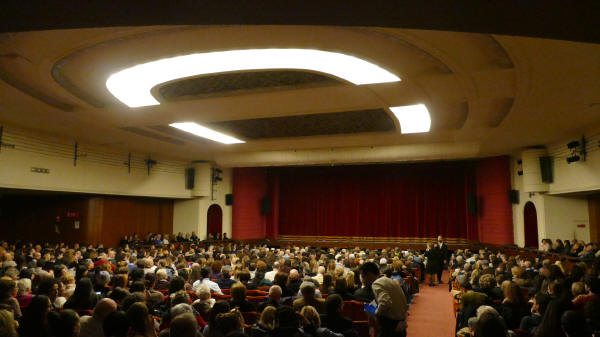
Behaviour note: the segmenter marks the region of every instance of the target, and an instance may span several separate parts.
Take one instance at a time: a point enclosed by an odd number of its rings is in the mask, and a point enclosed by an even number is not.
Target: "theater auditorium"
[[[3,2],[0,22],[0,337],[403,337],[476,336],[559,337],[600,336],[600,38],[596,5],[483,4],[479,7],[350,1],[342,5],[266,1],[169,4],[152,0],[144,4],[70,1],[37,5],[12,1]]]

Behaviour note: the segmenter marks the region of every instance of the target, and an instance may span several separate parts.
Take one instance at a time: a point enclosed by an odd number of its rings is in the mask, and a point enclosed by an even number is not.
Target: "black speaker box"
[[[544,157],[539,157],[540,167],[541,172],[542,182],[547,183],[552,183],[553,181],[553,158],[550,156],[542,156]]]
[[[228,207],[229,206],[233,205],[233,194],[226,194],[225,197],[225,203]]]
[[[477,197],[475,193],[469,193],[467,196],[467,210],[469,214],[477,214]]]
[[[519,195],[519,191],[517,190],[510,190],[509,193],[509,201],[513,204],[519,204],[520,200]]]
[[[185,170],[186,188],[186,189],[190,190],[194,188],[195,170],[194,168],[188,168]]]
[[[271,211],[271,200],[269,196],[264,196],[261,200],[261,213],[262,215],[266,215],[270,213]]]

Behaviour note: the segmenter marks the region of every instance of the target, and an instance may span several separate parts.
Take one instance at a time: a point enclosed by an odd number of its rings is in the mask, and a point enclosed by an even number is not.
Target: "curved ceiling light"
[[[204,138],[217,142],[225,144],[230,144],[245,143],[244,141],[224,134],[205,127],[193,122],[182,122],[178,123],[172,123],[168,125],[178,129],[195,135]]]
[[[390,109],[399,121],[402,134],[429,132],[431,125],[431,119],[427,107],[423,104],[418,104],[416,105],[402,106],[390,107]]]
[[[326,73],[341,78],[357,85],[400,81],[399,77],[374,64],[356,57],[334,52],[309,49],[248,49],[217,52],[201,53],[162,59],[134,66],[112,74],[106,81],[107,89],[119,100],[130,107],[139,107],[161,104],[151,95],[150,90],[158,84],[181,78],[221,72],[266,69],[300,69]]]

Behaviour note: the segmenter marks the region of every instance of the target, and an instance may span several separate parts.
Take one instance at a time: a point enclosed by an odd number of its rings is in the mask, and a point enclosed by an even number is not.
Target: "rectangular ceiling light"
[[[172,123],[168,125],[178,129],[195,135],[204,138],[217,142],[225,144],[231,144],[244,143],[246,142],[238,139],[224,134],[210,129],[193,122],[183,122],[179,123]]]
[[[423,104],[418,104],[416,105],[402,106],[390,107],[390,109],[399,121],[402,134],[429,132],[431,125],[431,119],[427,107]]]

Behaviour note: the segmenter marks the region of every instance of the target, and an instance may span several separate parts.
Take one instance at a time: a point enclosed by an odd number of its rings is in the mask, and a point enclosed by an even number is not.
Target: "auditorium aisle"
[[[434,287],[430,287],[423,283],[421,284],[420,291],[414,298],[409,310],[410,314],[407,321],[408,325],[407,337],[454,337],[455,319],[453,312],[453,301],[448,290],[448,274],[444,273],[443,280],[446,280],[446,284],[438,285]]]

